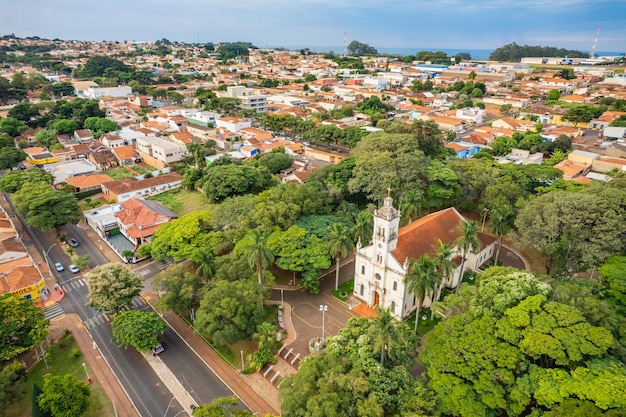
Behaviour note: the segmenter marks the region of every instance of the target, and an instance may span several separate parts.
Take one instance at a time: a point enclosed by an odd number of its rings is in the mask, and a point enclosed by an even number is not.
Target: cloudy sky
[[[341,48],[345,31],[349,42],[353,40],[369,44],[380,51],[390,48],[440,48],[493,49],[509,43],[552,46],[590,51],[597,29],[601,29],[597,51],[626,52],[626,0],[618,0],[325,0],[111,0],[98,2],[91,0],[0,0],[0,33],[51,38],[90,40],[120,40],[152,41],[163,38],[186,42],[248,41],[259,47],[308,47],[324,50]]]

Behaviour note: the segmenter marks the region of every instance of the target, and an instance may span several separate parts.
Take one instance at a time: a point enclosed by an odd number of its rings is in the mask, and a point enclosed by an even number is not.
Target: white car
[[[55,267],[58,272],[63,272],[64,270],[64,266],[60,263],[58,262],[54,264]]]
[[[69,268],[69,269],[72,273],[76,273],[75,274],[80,272],[79,268],[73,264],[70,264],[68,268]]]

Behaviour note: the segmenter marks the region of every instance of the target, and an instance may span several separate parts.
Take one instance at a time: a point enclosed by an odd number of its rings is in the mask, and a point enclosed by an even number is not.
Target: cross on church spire
[[[387,186],[388,196],[386,197],[390,197],[391,189],[390,185],[388,188]]]

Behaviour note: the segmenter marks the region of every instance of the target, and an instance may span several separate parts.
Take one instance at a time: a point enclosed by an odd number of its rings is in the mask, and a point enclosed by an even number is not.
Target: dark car
[[[74,248],[78,247],[79,245],[78,241],[72,238],[68,240],[69,245],[73,247]]]

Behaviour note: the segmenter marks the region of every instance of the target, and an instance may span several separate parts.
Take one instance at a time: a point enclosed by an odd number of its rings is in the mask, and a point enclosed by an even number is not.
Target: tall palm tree
[[[492,230],[498,237],[498,245],[495,258],[495,264],[497,265],[502,244],[502,237],[511,231],[513,228],[516,215],[515,210],[509,204],[495,208],[492,212],[492,216],[490,222]]]
[[[331,226],[331,229],[328,238],[330,255],[336,259],[336,271],[335,290],[338,290],[338,284],[340,268],[340,260],[348,255],[349,251],[352,250],[354,245],[351,237],[349,228],[345,225],[341,223],[336,223]]]
[[[468,222],[463,219],[461,225],[462,231],[462,235],[456,240],[455,244],[461,252],[462,259],[458,282],[454,292],[458,292],[463,276],[465,262],[468,251],[475,252],[479,250],[482,244],[477,235],[478,225],[476,221]]]
[[[400,208],[402,214],[407,215],[410,223],[412,222],[412,219],[418,216],[422,208],[423,200],[423,193],[418,190],[408,190],[403,196],[401,200]]]
[[[445,243],[438,239],[438,248],[434,260],[435,270],[440,279],[440,282],[437,288],[433,303],[439,301],[439,300],[443,287],[450,277],[454,269],[454,264],[450,258],[452,254],[452,249],[451,244],[447,242]],[[431,320],[433,317],[434,311],[431,306]]]
[[[210,248],[206,247],[200,247],[195,250],[190,257],[190,259],[196,267],[196,275],[201,278],[206,282],[215,275],[215,266],[214,257],[212,252]]]
[[[397,333],[397,327],[398,323],[394,320],[389,308],[385,309],[381,309],[377,307],[378,317],[373,319],[371,328],[374,346],[375,349],[380,349],[380,363],[384,366],[389,351],[392,347]]]
[[[270,249],[266,245],[267,236],[264,231],[259,228],[250,231],[248,236],[249,242],[244,248],[245,253],[247,253],[248,261],[251,266],[256,267],[257,276],[259,285],[263,285],[262,273],[264,268],[272,264],[274,260],[274,256]]]
[[[373,234],[373,217],[372,213],[366,210],[367,211],[358,212],[354,217],[354,222],[355,224],[352,230],[354,242],[360,239],[363,244],[366,245],[368,244]]]
[[[414,294],[417,303],[416,308],[416,319],[414,333],[418,334],[418,328],[419,316],[421,311],[421,307],[424,300],[429,293],[433,294],[439,285],[440,279],[436,272],[435,263],[428,255],[422,255],[418,261],[411,260],[409,264],[409,271],[405,277],[405,284],[410,292]]]

